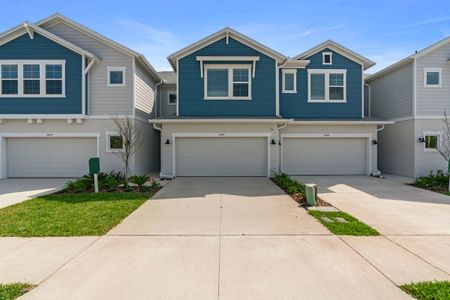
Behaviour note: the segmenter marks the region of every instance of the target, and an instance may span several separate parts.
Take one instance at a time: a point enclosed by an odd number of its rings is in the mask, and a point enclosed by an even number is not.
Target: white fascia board
[[[174,53],[167,57],[175,71],[176,69],[175,63],[177,59],[180,59],[223,38],[228,36],[276,60],[281,62],[287,59],[284,55],[274,50],[269,48],[250,38],[238,32],[231,28],[227,27],[202,39]]]
[[[281,124],[288,123],[292,121],[291,119],[151,119],[147,120],[151,123],[162,124],[166,124],[187,123],[274,123]]]
[[[1,132],[0,135],[2,137],[98,137],[100,136],[100,132]]]
[[[345,47],[331,40],[328,40],[298,55],[293,58],[293,59],[297,60],[306,58],[326,48],[328,48],[348,58],[358,62],[363,65],[365,69],[372,67],[376,63],[371,60]]]
[[[330,120],[324,121],[316,121],[313,120],[309,121],[294,121],[290,122],[290,124],[295,125],[378,125],[393,124],[396,122],[394,121],[356,121],[358,120],[352,121],[346,121],[344,120],[340,121],[338,120],[334,121]]]
[[[439,48],[448,44],[450,44],[450,37],[447,37],[443,39],[434,44],[433,44],[426,48],[418,52],[411,56],[411,57],[416,59],[424,56],[438,49]]]
[[[0,119],[5,119],[5,120],[9,119],[13,120],[14,119],[85,119],[86,117],[85,115],[81,114],[0,114]]]

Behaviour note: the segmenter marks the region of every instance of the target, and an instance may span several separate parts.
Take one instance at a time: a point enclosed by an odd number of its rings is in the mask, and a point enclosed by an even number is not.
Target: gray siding
[[[162,118],[166,117],[175,116],[176,114],[176,105],[172,105],[168,103],[169,97],[169,93],[176,93],[176,86],[174,85],[165,85],[161,88],[160,103],[160,108],[159,106],[160,111],[160,115]]]
[[[378,166],[379,170],[385,173],[405,176],[414,177],[415,173],[414,168],[415,164],[414,147],[415,143],[414,134],[414,120],[410,120],[406,121],[402,121],[391,125],[386,125],[385,129],[378,133]]]
[[[417,86],[417,106],[416,110],[417,116],[442,116],[445,110],[450,110],[450,64],[448,61],[450,58],[450,44],[446,45],[422,57],[417,59],[417,74],[416,78]],[[424,68],[428,68],[431,67],[435,67],[442,68],[442,87],[424,87]]]
[[[413,62],[399,68],[372,81],[369,82],[371,89],[371,116],[376,118],[391,119],[407,117],[411,117],[413,113]]]
[[[137,112],[141,115],[154,116],[155,82],[146,71],[140,63],[136,62],[135,67],[135,108]]]
[[[160,133],[153,128],[152,124],[138,120],[136,120],[136,127],[139,131],[142,144],[135,156],[134,161],[134,173],[141,175],[148,174],[152,174],[158,172],[160,168]]]
[[[101,62],[93,66],[89,73],[88,88],[88,114],[93,115],[102,115],[129,114],[133,112],[133,58],[128,55],[102,43],[88,35],[81,32],[63,23],[59,23],[46,29],[51,32],[93,53],[101,58]],[[126,87],[107,87],[107,66],[116,67],[126,67],[126,72],[125,76],[126,82]]]

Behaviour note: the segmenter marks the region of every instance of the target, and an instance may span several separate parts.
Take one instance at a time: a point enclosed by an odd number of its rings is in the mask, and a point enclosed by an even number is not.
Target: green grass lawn
[[[12,300],[17,298],[21,296],[32,289],[33,287],[32,285],[20,283],[15,283],[11,284],[0,284],[0,300]]]
[[[309,214],[317,219],[334,234],[339,235],[367,236],[375,236],[380,234],[376,230],[365,224],[361,222],[357,219],[344,212],[325,212],[310,210]],[[348,222],[344,223],[337,221],[338,216],[344,219]],[[332,220],[332,222],[328,222],[324,221],[321,217],[326,217]]]
[[[413,297],[420,300],[446,300],[450,299],[450,281],[435,281],[433,282],[429,281],[427,282],[422,282],[400,286],[400,288]]]
[[[31,237],[56,236],[79,236],[102,235],[118,224],[127,216],[141,205],[153,195],[150,193],[99,193],[97,194],[56,194],[44,196],[1,209],[0,210],[0,236]]]

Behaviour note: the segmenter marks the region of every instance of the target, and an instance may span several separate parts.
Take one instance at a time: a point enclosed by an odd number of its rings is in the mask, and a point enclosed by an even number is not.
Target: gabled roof
[[[90,52],[59,37],[48,31],[33,24],[28,22],[24,22],[24,23],[13,28],[1,34],[0,35],[0,46],[25,34],[28,34],[32,39],[35,31],[36,32],[52,41],[61,45],[75,52],[97,61],[101,60]]]
[[[431,45],[411,55],[410,55],[403,59],[389,66],[366,78],[366,81],[370,81],[375,79],[383,75],[395,70],[400,67],[407,64],[415,59],[422,57],[445,45],[450,44],[450,36],[448,37],[443,39],[434,44]]]
[[[192,53],[225,37],[230,37],[276,60],[280,63],[284,62],[287,58],[282,54],[256,41],[229,27],[226,27],[222,29],[174,53],[169,56],[168,59],[174,70],[176,70],[176,60],[186,56]]]
[[[177,75],[175,72],[171,71],[160,71],[159,74],[163,79],[165,84],[176,84],[177,82]]]
[[[336,52],[357,62],[364,66],[364,69],[370,68],[372,66],[376,63],[367,58],[354,52],[351,50],[331,40],[328,40],[298,55],[293,58],[296,59],[305,59],[314,54],[324,49],[328,48]]]
[[[115,49],[133,57],[139,60],[147,69],[154,77],[161,81],[162,79],[158,73],[148,61],[143,54],[137,52],[97,32],[67,17],[59,13],[55,13],[44,19],[35,23],[40,27],[45,28],[49,28],[53,26],[62,22],[81,32],[82,32],[95,39]]]

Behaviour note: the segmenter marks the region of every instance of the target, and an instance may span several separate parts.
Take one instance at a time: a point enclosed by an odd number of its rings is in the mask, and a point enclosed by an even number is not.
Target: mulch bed
[[[302,206],[307,206],[306,198],[301,194],[299,193],[294,194],[290,194],[284,189],[280,187],[281,189],[298,203]],[[319,197],[317,197],[316,202],[316,206],[333,206]],[[272,181],[276,184],[273,180]]]
[[[435,192],[445,194],[449,193],[447,187],[430,187],[418,185],[414,183],[405,183],[408,185],[419,188]]]

